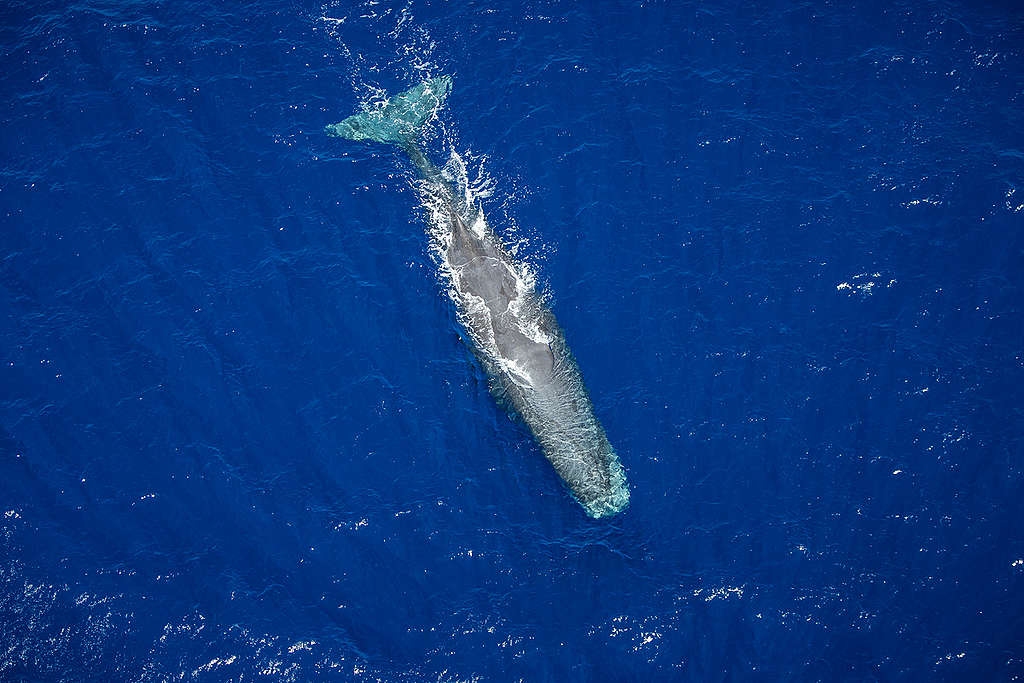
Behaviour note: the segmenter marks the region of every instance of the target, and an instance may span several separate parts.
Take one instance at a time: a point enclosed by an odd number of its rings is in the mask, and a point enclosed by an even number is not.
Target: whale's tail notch
[[[391,98],[382,108],[353,115],[338,123],[326,126],[326,133],[330,136],[353,140],[368,140],[377,142],[402,144],[415,141],[420,135],[422,127],[443,104],[452,87],[451,77],[445,75],[425,81]]]

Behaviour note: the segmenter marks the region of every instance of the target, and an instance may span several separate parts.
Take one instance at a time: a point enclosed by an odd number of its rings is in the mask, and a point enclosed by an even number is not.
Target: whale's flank
[[[426,81],[392,98],[379,109],[356,114],[326,128],[328,135],[349,139],[398,144],[407,152],[423,178],[422,195],[438,239],[442,267],[461,322],[472,339],[475,352],[490,377],[492,391],[522,417],[561,478],[589,515],[596,518],[615,514],[628,506],[629,496],[623,468],[595,414],[577,366],[557,322],[484,219],[479,207],[454,188],[417,145],[423,127],[451,92],[451,77],[444,76]]]

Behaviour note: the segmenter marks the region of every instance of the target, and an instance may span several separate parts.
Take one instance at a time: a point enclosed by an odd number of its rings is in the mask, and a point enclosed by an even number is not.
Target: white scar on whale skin
[[[421,176],[419,189],[439,258],[439,265],[462,325],[466,330],[479,360],[489,375],[492,392],[519,414],[574,497],[590,516],[597,518],[613,515],[628,506],[629,492],[621,463],[596,417],[578,368],[557,322],[536,291],[533,275],[514,259],[488,224],[467,185],[460,189],[428,159],[418,145],[424,124],[435,114],[451,90],[451,78],[444,76],[427,81],[392,98],[385,104],[326,127],[330,136],[399,145],[409,156]]]

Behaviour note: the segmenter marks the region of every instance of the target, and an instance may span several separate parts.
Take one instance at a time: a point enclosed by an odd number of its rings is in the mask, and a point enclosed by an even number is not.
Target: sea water
[[[1022,337],[1022,19],[1011,5],[872,3],[853,6],[731,3],[283,3],[8,3],[4,6],[0,210],[0,680],[244,681],[1007,680],[1024,673],[1022,658]],[[609,520],[590,520],[570,497],[526,429],[495,402],[445,289],[412,168],[399,150],[327,139],[323,127],[426,78],[450,73],[455,89],[422,144],[437,164],[458,158],[485,214],[556,314],[630,483],[631,507]]]

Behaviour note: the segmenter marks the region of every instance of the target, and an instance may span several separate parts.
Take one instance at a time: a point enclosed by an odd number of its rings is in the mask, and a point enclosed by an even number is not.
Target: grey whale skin
[[[480,209],[461,196],[417,145],[423,126],[439,108],[451,89],[451,78],[444,76],[424,82],[392,98],[380,109],[357,114],[326,128],[328,135],[345,139],[397,144],[407,153],[422,177],[421,194],[443,238],[439,241],[442,260],[461,322],[473,340],[474,351],[490,377],[491,390],[497,398],[515,409],[534,435],[544,453],[576,499],[592,518],[611,516],[628,506],[629,494],[622,465],[596,417],[578,369],[557,322],[531,286],[525,285],[500,239],[487,226]]]

